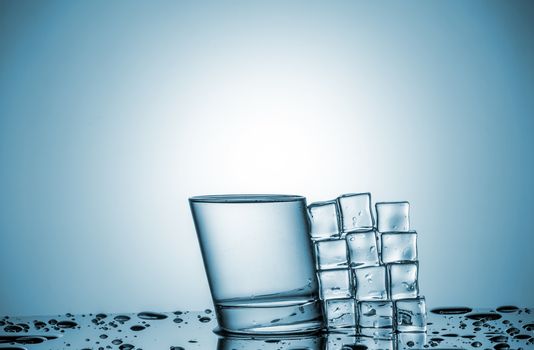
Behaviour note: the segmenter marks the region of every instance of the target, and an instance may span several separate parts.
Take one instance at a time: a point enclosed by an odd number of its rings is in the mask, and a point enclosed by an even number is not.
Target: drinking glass
[[[196,230],[220,329],[223,332],[247,334],[286,334],[313,332],[323,327],[322,311],[318,296],[318,285],[315,273],[305,198],[301,196],[289,195],[210,195],[193,197],[189,199]]]

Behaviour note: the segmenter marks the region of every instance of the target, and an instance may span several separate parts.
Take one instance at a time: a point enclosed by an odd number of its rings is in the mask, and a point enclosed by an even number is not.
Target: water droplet
[[[207,317],[202,317],[198,319],[200,320],[199,321],[203,323],[206,323],[211,321],[211,318]]]
[[[182,323],[183,321],[184,320],[178,317],[174,319],[173,322],[178,323]]]
[[[162,320],[167,318],[168,316],[164,314],[155,312],[142,312],[137,315],[137,316],[142,319],[147,320]]]
[[[171,345],[170,350],[184,350],[186,349],[180,346],[172,346]]]
[[[472,309],[468,307],[444,307],[442,308],[435,308],[431,310],[432,313],[439,314],[447,315],[462,314],[468,313],[472,311]]]
[[[76,322],[67,320],[63,320],[65,321],[61,321],[57,322],[56,326],[60,328],[64,328],[66,329],[73,328],[79,325]]]
[[[139,325],[134,325],[129,328],[133,331],[141,331],[145,329],[145,326]]]
[[[525,340],[533,338],[529,335],[525,334],[519,334],[514,336],[514,339]]]
[[[520,309],[517,306],[507,305],[503,306],[500,306],[495,310],[501,313],[509,313],[516,312]]]
[[[478,341],[474,341],[476,342],[472,342],[471,345],[473,347],[481,347],[482,345],[482,343]]]
[[[111,342],[113,343],[111,344],[118,345],[122,344],[122,340],[120,339],[115,339]]]
[[[466,318],[474,320],[480,320],[484,321],[491,320],[497,320],[501,318],[502,318],[502,316],[496,313],[473,313],[465,316]]]
[[[494,336],[489,338],[490,341],[493,342],[499,342],[497,343],[507,342],[508,338],[505,336],[500,335],[498,336]]]
[[[115,320],[118,322],[123,323],[131,319],[129,318],[131,317],[124,315],[118,315],[114,317],[114,321]]]
[[[130,344],[123,344],[119,346],[119,349],[122,350],[130,350],[134,349],[134,346]]]
[[[24,329],[21,327],[17,325],[9,325],[5,327],[4,326],[4,331],[7,332],[22,332]]]

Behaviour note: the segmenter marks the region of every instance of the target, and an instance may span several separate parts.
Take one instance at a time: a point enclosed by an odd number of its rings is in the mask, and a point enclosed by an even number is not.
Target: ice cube
[[[341,268],[346,268],[348,265],[347,248],[347,244],[345,240],[339,239],[330,240],[320,241],[315,243],[316,253],[317,269],[322,270]]]
[[[426,333],[398,333],[396,337],[397,339],[397,348],[395,348],[399,350],[408,349],[424,349],[427,342]]]
[[[359,313],[358,322],[359,326],[363,328],[389,328],[393,327],[393,303],[390,301],[358,301],[358,315]]]
[[[409,202],[405,201],[400,202],[382,202],[376,203],[377,220],[378,232],[406,232],[410,230],[409,215]]]
[[[348,298],[344,299],[336,299],[326,300],[324,303],[324,311],[326,320],[326,324],[329,329],[350,328],[354,328],[356,325],[356,315],[355,300],[352,298]]]
[[[382,247],[381,252],[382,262],[387,264],[388,263],[410,261],[417,261],[417,235],[415,231],[412,231],[407,233],[385,233],[381,234],[381,243]]]
[[[316,240],[327,239],[335,237],[339,237],[340,228],[339,227],[339,217],[338,208],[336,200],[330,200],[332,201],[317,202],[313,203],[308,206],[308,210],[311,226],[310,231],[311,239]]]
[[[345,194],[337,198],[338,204],[340,209],[342,226],[342,231],[347,232],[357,230],[368,230],[374,226],[374,221],[371,209],[371,197],[370,193],[359,193],[357,194]]]
[[[351,284],[350,273],[349,269],[337,269],[335,270],[327,270],[317,272],[318,276],[320,288],[320,298],[323,300],[345,298],[352,297],[352,289]]]
[[[353,269],[354,277],[355,275],[356,295],[356,300],[385,300],[388,298],[387,285],[387,275],[386,266],[382,265],[383,266],[376,266]]]
[[[426,305],[424,296],[413,299],[402,299],[395,301],[396,313],[396,319],[397,329],[402,332],[426,332]]]
[[[348,249],[350,261],[350,266],[355,268],[369,266],[374,266],[379,265],[379,257],[377,249],[377,240],[374,230],[368,230],[370,231],[349,233],[345,237]]]
[[[388,264],[390,288],[390,295],[392,300],[415,298],[418,296],[418,262],[410,262],[408,263],[398,263]]]

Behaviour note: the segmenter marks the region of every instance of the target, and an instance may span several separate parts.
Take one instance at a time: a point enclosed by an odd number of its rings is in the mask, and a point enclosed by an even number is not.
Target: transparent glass
[[[316,331],[323,327],[321,304],[318,299],[318,284],[315,273],[312,243],[309,237],[309,227],[305,197],[285,195],[221,195],[193,197],[189,200],[220,329],[223,332],[251,334],[302,333]]]

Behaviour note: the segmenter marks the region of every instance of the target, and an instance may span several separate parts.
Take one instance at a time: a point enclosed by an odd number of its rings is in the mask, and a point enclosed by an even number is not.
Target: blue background
[[[534,7],[530,1],[285,2],[73,1],[1,1],[0,6],[0,314],[41,314],[73,312],[203,309],[211,302],[187,200],[192,195],[215,193],[291,193],[304,195],[311,201],[330,199],[347,192],[371,191],[375,201],[410,200],[414,228],[420,232],[421,290],[431,306],[460,304],[491,307],[503,304],[534,305],[533,211]]]

